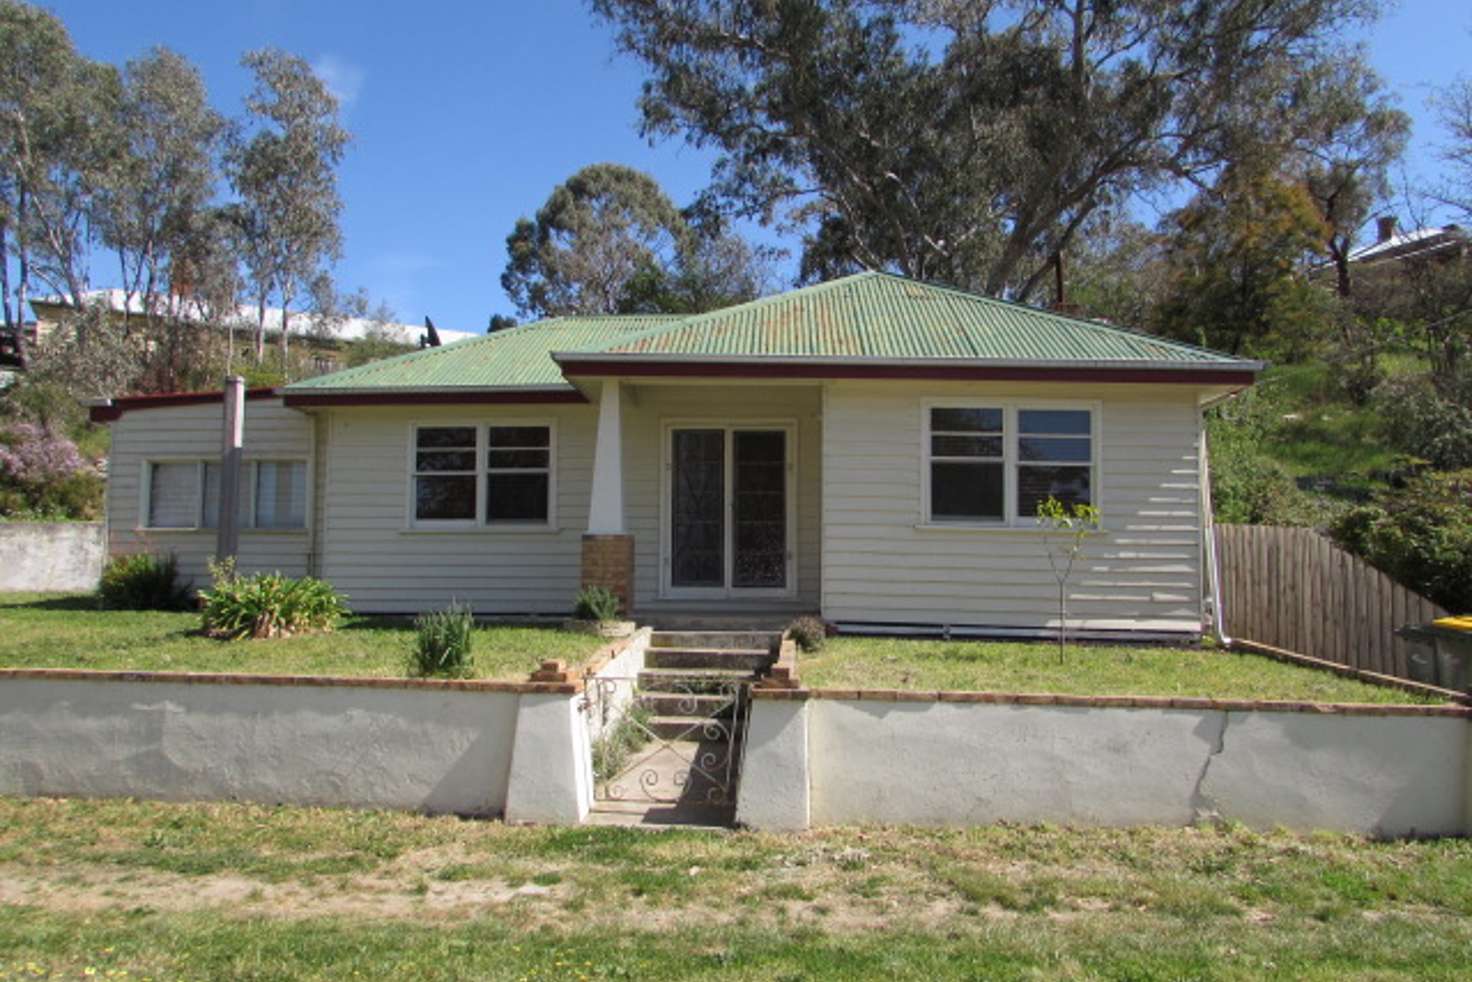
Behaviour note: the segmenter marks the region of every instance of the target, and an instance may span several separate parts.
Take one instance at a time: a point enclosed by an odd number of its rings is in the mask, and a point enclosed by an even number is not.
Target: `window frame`
[[[558,532],[558,431],[556,420],[544,417],[487,418],[471,419],[457,417],[442,419],[423,419],[411,421],[407,431],[404,530],[414,532],[454,532],[501,533]],[[491,468],[489,464],[489,430],[494,428],[540,427],[548,430],[548,496],[546,521],[487,521],[487,497]],[[417,440],[420,429],[458,428],[474,428],[476,437],[475,454],[475,516],[467,519],[419,519],[416,513],[416,483],[421,474],[417,469]],[[522,473],[534,472],[523,468]]]
[[[256,534],[304,534],[312,527],[313,471],[310,459],[305,456],[272,456],[242,459],[241,506],[246,518],[239,526],[240,531]],[[219,458],[175,455],[146,458],[142,461],[138,520],[135,530],[139,532],[217,532],[218,524],[208,524],[205,513],[206,495],[206,468],[210,465],[220,466]],[[256,488],[259,463],[299,464],[303,467],[305,486],[304,525],[297,527],[276,527],[264,528],[256,526]],[[193,524],[178,526],[151,526],[150,520],[153,467],[160,464],[193,464],[195,476]]]
[[[918,527],[930,529],[1018,531],[1039,530],[1034,516],[1017,516],[1019,497],[1018,468],[1025,465],[1019,455],[1020,413],[1029,410],[1064,410],[1089,411],[1090,460],[1086,463],[1071,463],[1066,466],[1089,467],[1090,473],[1091,505],[1102,510],[1101,475],[1103,462],[1101,435],[1102,429],[1102,402],[1098,400],[1057,400],[1010,397],[1000,398],[978,396],[921,399],[920,495]],[[952,459],[944,455],[938,458],[932,455],[931,413],[932,409],[1000,409],[1003,414],[1003,451],[1004,487],[1003,517],[999,520],[958,520],[932,517],[932,462],[937,459],[943,462]]]

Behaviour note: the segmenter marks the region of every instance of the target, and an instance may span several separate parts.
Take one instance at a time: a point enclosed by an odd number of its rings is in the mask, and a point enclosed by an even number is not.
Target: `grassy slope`
[[[1209,648],[1183,649],[1072,644],[1060,663],[1056,645],[1041,643],[949,641],[841,637],[830,639],[819,653],[799,655],[799,674],[805,685],[817,688],[897,688],[909,690],[948,690],[1150,695],[1341,702],[1410,703],[1431,701],[1423,697],[1253,655]]]
[[[1383,843],[1342,836],[1222,829],[1062,830],[1053,828],[847,829],[787,835],[597,828],[527,828],[398,814],[240,806],[0,799],[0,914],[0,979],[63,977],[258,979],[425,978],[815,979],[1048,978],[1070,979],[1459,978],[1472,945],[1472,843],[1462,840]]]
[[[200,635],[198,613],[102,611],[90,595],[0,594],[0,667],[42,667],[320,675],[403,676],[416,632],[402,620],[350,617],[335,633],[276,640],[218,641]],[[478,627],[475,638],[475,677],[522,680],[544,659],[559,658],[576,664],[593,653],[602,642],[587,635],[540,627]]]

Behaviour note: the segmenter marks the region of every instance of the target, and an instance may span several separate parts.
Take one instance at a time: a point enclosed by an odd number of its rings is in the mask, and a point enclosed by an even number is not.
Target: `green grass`
[[[198,613],[100,610],[93,596],[70,594],[0,593],[0,667],[50,667],[115,670],[210,672],[403,677],[415,635],[411,625],[399,619],[349,617],[337,631],[327,634],[268,640],[218,641],[201,635]],[[543,659],[557,658],[576,664],[590,656],[603,642],[591,636],[552,628],[492,626],[476,628],[474,678],[523,680]]]
[[[1060,663],[1056,643],[921,640],[853,637],[830,638],[819,653],[799,656],[799,675],[804,685],[814,688],[891,688],[926,691],[949,690],[1064,693],[1087,695],[1196,696],[1221,698],[1374,703],[1424,703],[1436,700],[1258,656],[1209,647],[1194,649],[1071,644]]]
[[[1252,831],[1242,827],[1112,830],[1001,826],[967,829],[872,828],[823,830],[793,835],[609,828],[527,828],[403,814],[247,806],[0,798],[0,978],[421,979],[934,979],[1451,979],[1463,977],[1472,939],[1472,841],[1383,842],[1342,835]]]

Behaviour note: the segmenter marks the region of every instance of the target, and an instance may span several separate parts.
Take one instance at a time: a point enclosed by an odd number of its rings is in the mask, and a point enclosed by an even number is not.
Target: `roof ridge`
[[[671,330],[695,326],[701,320],[734,313],[763,306],[780,301],[789,301],[796,295],[812,296],[851,281],[879,275],[878,271],[868,269],[792,290],[769,294],[736,304],[688,315],[666,315],[678,318],[674,323],[660,326],[635,334],[604,346],[598,350],[605,351],[617,347],[638,342]]]

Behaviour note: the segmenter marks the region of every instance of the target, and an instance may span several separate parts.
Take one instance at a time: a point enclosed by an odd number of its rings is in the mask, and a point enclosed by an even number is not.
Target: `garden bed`
[[[1188,648],[1106,645],[1070,645],[1061,661],[1056,645],[1043,643],[922,640],[863,637],[830,638],[820,652],[799,656],[799,675],[806,688],[1024,692],[1081,695],[1121,695],[1314,702],[1401,704],[1433,704],[1442,699],[1366,682],[1257,655],[1210,647]]]
[[[120,611],[100,609],[95,596],[80,594],[0,593],[0,667],[293,675],[400,677],[405,675],[416,632],[407,620],[349,616],[335,632],[271,640],[221,641],[203,636],[197,612]],[[522,681],[544,660],[559,659],[576,666],[590,659],[606,642],[600,638],[555,627],[495,625],[475,628],[473,678]]]

